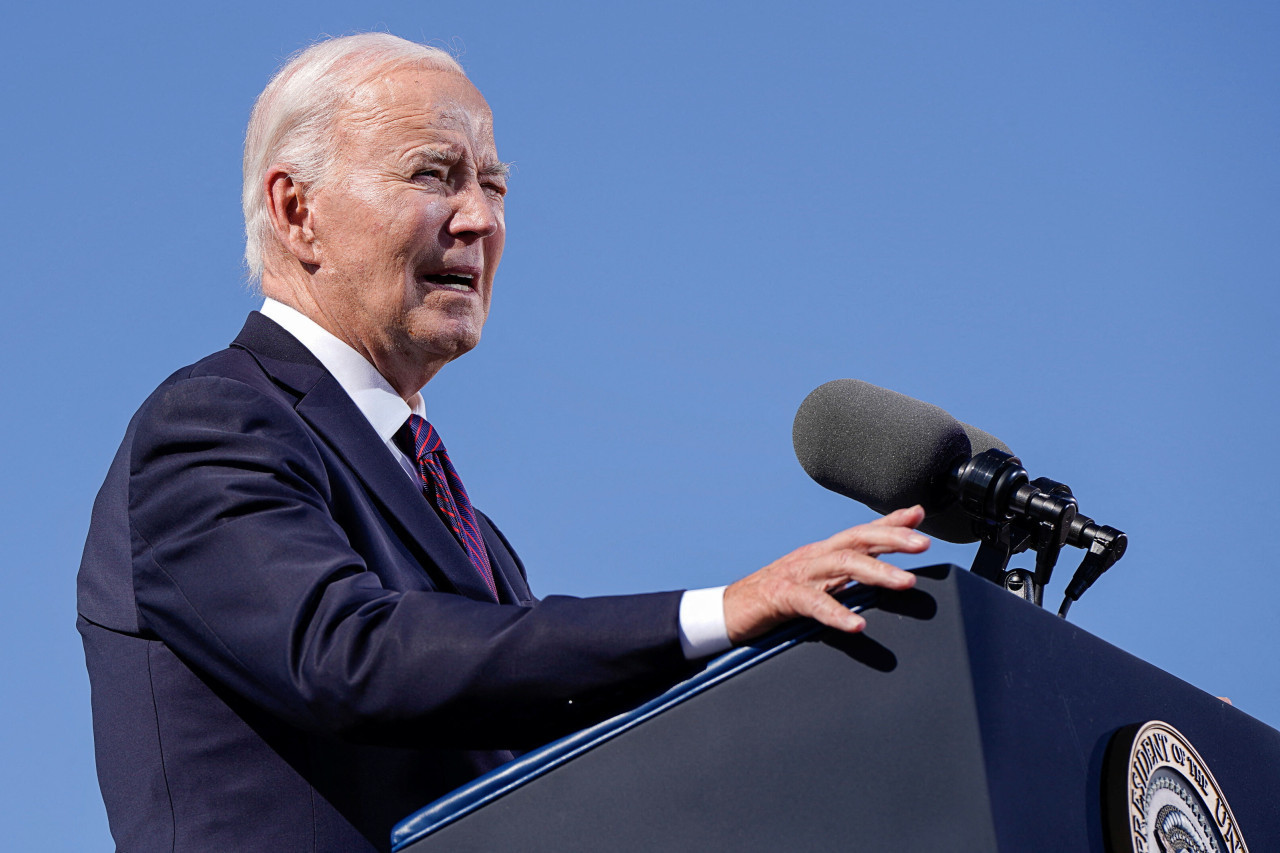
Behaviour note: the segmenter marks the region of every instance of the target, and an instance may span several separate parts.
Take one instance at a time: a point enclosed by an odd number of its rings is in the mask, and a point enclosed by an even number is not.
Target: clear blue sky
[[[509,241],[484,342],[428,386],[428,403],[477,504],[497,518],[529,564],[536,591],[588,594],[720,584],[871,513],[809,482],[791,453],[790,420],[808,390],[834,377],[858,377],[934,403],[1006,440],[1033,473],[1069,482],[1087,514],[1130,533],[1130,554],[1071,611],[1077,624],[1280,727],[1277,539],[1277,326],[1280,319],[1280,7],[1272,2],[643,3],[626,12],[598,3],[25,4],[8,13],[3,63],[4,263],[5,541],[0,800],[9,850],[100,850],[110,845],[92,766],[88,684],[74,622],[74,579],[93,496],[132,410],[168,372],[228,343],[255,304],[240,267],[239,160],[243,129],[253,98],[284,57],[319,36],[375,28],[453,48],[495,109],[500,155],[516,164],[508,205]],[[969,565],[974,548],[945,546],[929,558]],[[559,510],[546,493],[571,497]]]

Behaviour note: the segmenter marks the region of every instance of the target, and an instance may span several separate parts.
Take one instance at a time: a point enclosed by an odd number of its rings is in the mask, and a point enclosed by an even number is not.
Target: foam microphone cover
[[[859,380],[843,379],[826,383],[810,393],[798,409],[793,427],[793,444],[802,467],[820,485],[861,502],[882,514],[919,503],[933,513],[945,508],[949,500],[944,478],[957,460],[967,460],[971,455],[970,440],[962,424],[938,407]]]

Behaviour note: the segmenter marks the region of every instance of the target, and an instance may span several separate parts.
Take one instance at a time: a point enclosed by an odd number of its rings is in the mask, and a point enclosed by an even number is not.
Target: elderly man
[[[267,299],[229,348],[175,373],[147,400],[131,423],[95,505],[79,581],[79,615],[91,682],[99,774],[113,834],[121,850],[384,850],[393,821],[525,749],[616,711],[688,673],[699,659],[801,615],[853,632],[863,623],[826,592],[852,580],[902,589],[914,578],[874,558],[882,553],[923,551],[917,507],[800,549],[724,589],[591,599],[531,596],[522,564],[498,529],[473,506],[425,412],[420,391],[443,366],[477,345],[504,244],[506,169],[497,156],[488,106],[451,57],[384,34],[324,41],[295,57],[270,83],[255,105],[246,140],[244,198],[248,261]]]

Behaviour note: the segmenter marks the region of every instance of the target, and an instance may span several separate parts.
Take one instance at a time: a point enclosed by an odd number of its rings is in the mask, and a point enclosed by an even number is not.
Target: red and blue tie
[[[412,413],[400,433],[414,449],[425,496],[433,499],[441,517],[453,532],[465,549],[472,565],[482,577],[496,602],[499,598],[486,548],[478,528],[474,511],[461,481],[436,430],[427,420]]]

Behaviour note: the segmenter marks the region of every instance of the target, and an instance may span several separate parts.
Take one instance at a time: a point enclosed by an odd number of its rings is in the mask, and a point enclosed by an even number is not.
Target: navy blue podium
[[[440,851],[895,851],[1015,851],[1021,853],[1116,851],[1107,837],[1108,745],[1124,727],[1159,719],[1181,730],[1213,772],[1253,853],[1280,850],[1280,733],[1244,713],[960,568],[941,566],[918,570],[917,589],[901,594],[855,588],[842,597],[868,617],[866,632],[849,637],[801,623],[715,659],[703,672],[630,712],[536,750],[409,816],[393,830],[396,853]]]

